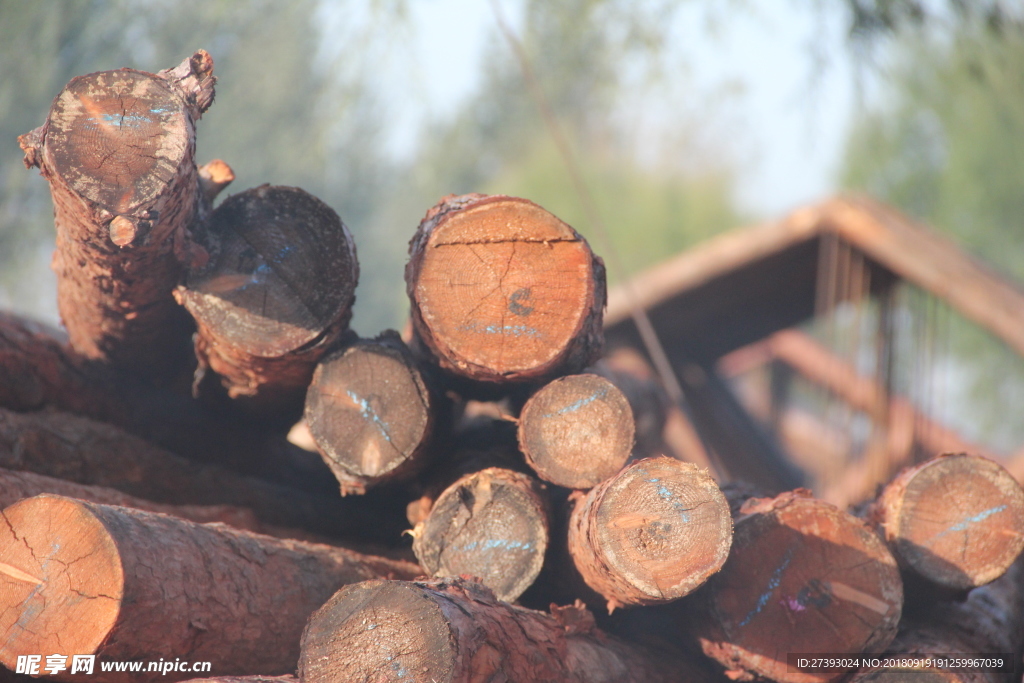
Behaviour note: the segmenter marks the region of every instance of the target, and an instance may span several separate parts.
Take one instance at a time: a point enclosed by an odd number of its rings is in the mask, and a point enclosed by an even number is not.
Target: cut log
[[[528,475],[499,468],[489,468],[462,477],[443,492],[433,504],[425,521],[417,525],[413,532],[413,550],[428,575],[438,577],[474,576],[503,600],[514,601],[534,582],[542,567],[549,540],[548,508],[538,482]]]
[[[223,523],[238,529],[267,533],[252,511],[243,507],[224,505],[170,505],[151,502],[112,489],[76,483],[30,472],[21,472],[0,468],[0,508],[6,508],[24,499],[43,494],[51,494],[108,505],[115,505],[175,516],[198,523]]]
[[[58,277],[58,307],[73,349],[87,358],[106,361],[140,374],[153,375],[171,368],[177,371],[192,328],[171,295],[187,264],[204,260],[206,254],[192,242],[191,233],[200,202],[199,182],[194,161],[195,123],[214,99],[213,59],[202,49],[175,68],[154,74],[128,69],[94,73],[72,79],[56,98],[44,125],[20,138],[27,167],[38,166],[51,187],[58,240],[53,265]]]
[[[221,467],[195,463],[169,453],[117,428],[72,415],[48,411],[21,414],[0,409],[0,467],[26,471],[87,485],[104,487],[159,503],[178,505],[232,505],[252,510],[264,525],[304,529],[331,537],[393,543],[405,528],[400,502],[383,499],[356,501],[299,490],[253,477],[246,477]]]
[[[520,413],[518,435],[520,447],[528,463],[542,479],[570,489],[590,489],[620,471],[630,457],[634,442],[635,427],[632,410],[625,396],[608,380],[595,374],[579,374],[556,379],[543,387],[531,397]]]
[[[824,502],[812,498],[802,489],[769,499],[750,499],[743,505],[736,521],[732,552],[721,572],[711,579],[704,594],[708,612],[695,624],[705,653],[723,665],[733,678],[759,676],[783,683],[816,683],[837,678],[843,672],[807,673],[788,669],[786,653],[834,653],[838,655],[882,652],[893,639],[902,610],[903,590],[897,563],[882,540],[862,521]]]
[[[653,369],[639,353],[629,348],[621,348],[604,357],[589,370],[611,381],[627,400],[632,410],[635,428],[635,443],[633,451],[635,457],[652,457],[658,455],[670,455],[664,435],[672,402],[657,380]]]
[[[298,679],[293,675],[271,676],[257,675],[251,676],[221,676],[209,678],[194,679],[190,679],[185,683],[299,683]]]
[[[1013,671],[976,671],[931,667],[912,671],[891,669],[861,670],[849,683],[903,683],[911,679],[915,683],[1016,683],[1020,680],[1021,654],[1024,647],[1024,560],[1018,560],[1004,575],[990,583],[972,590],[963,601],[944,601],[931,603],[923,613],[915,614],[901,622],[898,635],[887,651],[911,656],[918,655],[971,655],[992,658],[1000,654],[1012,662]]]
[[[591,490],[573,509],[569,524],[568,546],[574,565],[588,586],[606,599],[609,612],[620,606],[659,604],[677,599],[691,592],[721,568],[729,553],[732,535],[732,522],[727,501],[709,474],[694,465],[665,457],[637,461],[615,476]]]
[[[870,519],[879,525],[901,565],[940,587],[961,591],[985,584],[1001,576],[1024,550],[1024,490],[1004,468],[987,458],[965,454],[947,454],[903,471],[885,489],[869,513]]]
[[[283,435],[268,432],[265,425],[244,421],[224,419],[197,401],[170,391],[162,391],[100,363],[85,359],[63,345],[52,330],[15,316],[0,313],[0,407],[21,411],[31,411],[51,407],[113,424],[184,457],[194,460],[225,465],[242,472],[329,495],[336,490],[333,477],[320,458],[288,443]]]
[[[336,213],[319,199],[297,188],[264,185],[229,197],[215,210],[206,225],[205,241],[212,257],[207,265],[187,271],[186,284],[175,291],[175,297],[195,319],[198,330],[194,347],[201,364],[220,375],[230,397],[243,400],[248,407],[268,416],[292,409],[297,417],[316,363],[347,328],[359,273],[354,240]]]
[[[274,675],[295,671],[300,633],[309,615],[343,585],[378,577],[413,578],[420,570],[410,563],[375,558],[334,547],[265,537],[219,525],[200,525],[162,515],[51,496],[39,496],[13,505],[2,512],[8,532],[0,537],[0,662],[12,669],[19,654],[36,653],[96,654],[99,661],[136,659],[142,652],[150,659],[209,661],[218,669],[210,673],[252,674],[259,672]],[[97,665],[96,681],[181,680],[190,673],[148,674],[102,673]]]
[[[428,212],[410,243],[410,259],[405,272],[415,335],[445,371],[481,383],[539,382],[580,370],[596,360],[604,340],[601,325],[606,293],[603,261],[593,255],[586,241],[575,230],[532,202],[514,197],[474,195],[448,196]]]
[[[376,339],[360,341],[323,359],[317,366],[306,396],[305,421],[319,451],[341,485],[342,493],[363,493],[368,487],[384,481],[404,479],[420,471],[426,462],[431,438],[442,400],[396,333],[387,331]]]
[[[347,683],[351,681],[432,681],[448,683],[469,683],[473,681],[616,683],[704,682],[709,679],[690,661],[656,656],[648,651],[606,635],[595,627],[593,616],[580,605],[552,609],[552,615],[499,602],[485,587],[458,579],[427,582],[369,581],[342,589],[313,615],[303,635],[298,677],[305,683]]]

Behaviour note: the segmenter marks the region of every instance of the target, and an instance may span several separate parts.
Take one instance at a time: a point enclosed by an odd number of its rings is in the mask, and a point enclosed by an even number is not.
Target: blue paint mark
[[[361,398],[353,391],[347,389],[346,393],[360,408],[362,416],[374,422],[385,439],[390,443],[392,443],[391,439],[387,431],[388,425],[380,418],[369,404],[367,400]]]
[[[608,389],[604,388],[597,392],[589,398],[581,399],[571,404],[552,413],[542,415],[547,418],[555,417],[574,412],[587,405],[606,396]]]
[[[946,535],[953,532],[965,531],[970,525],[979,523],[991,516],[1007,509],[1007,505],[1005,504],[1000,506],[994,507],[967,518],[951,526],[946,530],[932,537],[927,543],[932,543]]]
[[[157,114],[164,113],[171,110],[168,108],[161,107],[157,108],[152,108],[149,110],[151,114],[152,113]]]
[[[738,625],[738,627],[745,627],[767,605],[772,595],[781,583],[781,576],[788,566],[792,558],[794,552],[794,548],[789,548],[785,554],[782,562],[774,571],[768,583],[766,591],[760,596],[754,609],[750,611],[742,621]]]
[[[670,503],[674,510],[679,513],[681,518],[684,523],[690,522],[690,518],[688,514],[689,509],[684,506],[664,484],[659,484],[656,490],[660,498]],[[649,483],[657,483],[661,480],[655,477],[645,480]]]
[[[494,540],[488,540],[483,542],[483,550],[492,550],[500,548],[507,550],[532,550],[534,544],[527,542],[503,540],[498,539]],[[461,547],[463,551],[471,551],[481,546],[479,541],[473,541]]]
[[[475,322],[464,325],[460,326],[460,330],[479,333],[512,335],[517,337],[526,336],[537,338],[544,336],[536,329],[523,325],[493,325],[481,326]]]

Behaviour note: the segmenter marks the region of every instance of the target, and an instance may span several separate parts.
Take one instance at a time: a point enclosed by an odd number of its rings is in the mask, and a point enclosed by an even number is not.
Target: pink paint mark
[[[806,610],[806,606],[801,603],[797,598],[793,598],[783,598],[780,602],[783,606],[787,608],[792,612],[800,612]]]

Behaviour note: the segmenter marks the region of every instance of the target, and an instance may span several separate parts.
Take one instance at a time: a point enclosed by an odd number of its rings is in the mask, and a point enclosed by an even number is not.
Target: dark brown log
[[[87,358],[107,361],[137,373],[152,375],[176,367],[191,330],[186,316],[170,296],[187,265],[203,261],[207,254],[193,243],[191,233],[200,203],[199,182],[194,159],[196,122],[214,99],[213,59],[202,49],[175,68],[154,74],[128,69],[94,73],[72,79],[56,98],[44,125],[20,138],[27,167],[38,166],[51,187],[58,239],[53,265],[58,277],[58,306],[73,349]]]
[[[415,334],[443,369],[460,377],[483,383],[538,382],[580,370],[595,361],[603,343],[601,324],[606,292],[603,261],[593,255],[586,241],[572,228],[530,201],[513,197],[474,195],[448,196],[426,214],[410,244],[410,259],[405,272]]]
[[[264,525],[306,529],[328,536],[352,539],[395,542],[404,528],[400,504],[383,505],[381,500],[355,502],[271,483],[258,478],[242,476],[219,466],[200,464],[178,457],[114,427],[72,415],[48,411],[33,413],[16,413],[0,409],[0,467],[28,471],[81,484],[105,487],[154,502],[178,505],[232,505],[252,510]]]
[[[895,635],[903,604],[903,588],[896,562],[885,545],[864,522],[824,502],[812,498],[802,489],[769,499],[750,499],[743,505],[736,521],[732,552],[721,572],[712,578],[703,594],[708,609],[695,626],[705,653],[723,665],[733,678],[759,676],[783,683],[815,683],[835,679],[842,672],[810,673],[788,670],[787,653],[834,653],[838,655],[883,651]]]
[[[944,455],[903,471],[887,486],[869,513],[870,519],[879,526],[900,564],[938,586],[955,590],[965,590],[988,583],[1003,574],[1024,550],[1024,490],[1004,468],[987,458],[962,453]]]
[[[366,488],[381,482],[405,479],[421,470],[426,463],[431,439],[442,400],[396,333],[389,331],[374,340],[362,340],[323,359],[317,366],[306,396],[305,421],[319,451],[339,482],[343,494],[365,492]]]
[[[697,466],[665,457],[637,461],[615,476],[591,490],[574,508],[569,523],[568,546],[574,565],[588,586],[606,599],[609,612],[621,606],[658,604],[674,600],[691,592],[721,568],[729,553],[732,534],[732,522],[727,501],[711,477]]]
[[[534,582],[542,567],[549,540],[548,508],[538,482],[528,475],[500,468],[488,468],[464,476],[442,492],[432,506],[426,519],[413,530],[413,551],[428,575],[437,577],[474,576],[503,600],[514,601]]]
[[[519,418],[518,437],[520,447],[528,463],[541,478],[563,487],[574,489],[590,489],[620,471],[630,457],[634,442],[635,429],[632,411],[626,397],[608,380],[595,374],[579,374],[556,379],[538,390],[524,406]]]
[[[1017,683],[1021,677],[1021,654],[1024,647],[1024,559],[1017,561],[1003,576],[970,592],[963,601],[940,601],[930,604],[924,612],[915,614],[901,622],[899,631],[888,652],[913,655],[1009,655],[1015,664],[1014,671],[967,671],[933,667],[928,670],[863,670],[851,679],[851,683],[902,683],[910,679],[924,683]]]
[[[85,359],[65,347],[58,339],[58,334],[36,323],[0,312],[0,407],[21,411],[30,411],[50,407],[111,423],[188,459],[227,465],[238,471],[309,490],[330,494],[336,490],[333,477],[319,457],[289,444],[282,435],[270,433],[261,425],[243,421],[225,419],[194,399],[168,391],[157,390],[133,377],[124,375],[103,364]]]
[[[593,616],[580,605],[552,609],[552,615],[499,602],[485,587],[458,579],[427,582],[369,581],[339,591],[311,618],[303,637],[298,677],[305,683],[346,683],[353,681],[467,683],[478,681],[507,681],[511,683],[651,683],[689,681],[700,683],[708,680],[699,667],[686,660],[655,656],[650,652],[607,635],[595,628]]]
[[[214,673],[249,674],[260,672],[275,675],[295,671],[300,633],[309,615],[342,585],[378,577],[413,578],[420,570],[411,563],[369,557],[340,548],[272,538],[216,525],[200,525],[166,516],[52,496],[39,496],[13,505],[2,512],[8,532],[0,536],[0,662],[12,669],[19,654],[41,653],[96,654],[98,661],[135,659],[143,652],[148,659],[183,659],[214,662]],[[131,680],[183,679],[190,675],[173,672],[164,677],[157,674],[133,675]],[[96,672],[97,681],[128,680],[128,675]]]
[[[297,416],[316,363],[348,327],[358,276],[358,265],[353,238],[334,210],[318,199],[298,188],[265,185],[229,197],[215,210],[206,225],[205,243],[212,257],[206,265],[188,270],[185,284],[175,291],[175,297],[195,319],[198,330],[194,348],[201,364],[220,375],[230,397],[240,399],[250,408],[269,416],[292,408]]]

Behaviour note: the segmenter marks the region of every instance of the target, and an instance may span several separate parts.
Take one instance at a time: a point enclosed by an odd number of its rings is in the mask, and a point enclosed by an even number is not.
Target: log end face
[[[1004,468],[987,458],[957,453],[934,459],[920,468],[906,484],[895,520],[887,520],[886,525],[893,533],[893,546],[903,562],[915,571],[936,584],[958,590],[964,590],[988,583],[1002,575],[1024,550],[1024,490]]]
[[[60,496],[42,495],[19,502],[3,511],[4,520],[0,528],[0,662],[14,670],[18,654],[47,654],[57,652],[68,655],[67,668],[71,667],[70,654],[94,654],[113,629],[118,618],[124,587],[123,571],[119,554],[111,536],[85,503]]]
[[[434,681],[448,683],[454,679],[457,651],[451,629],[441,609],[428,593],[414,584],[382,580],[359,583],[342,589],[311,617],[303,635],[298,677],[305,683],[343,683],[366,680],[400,683],[415,681]]]

